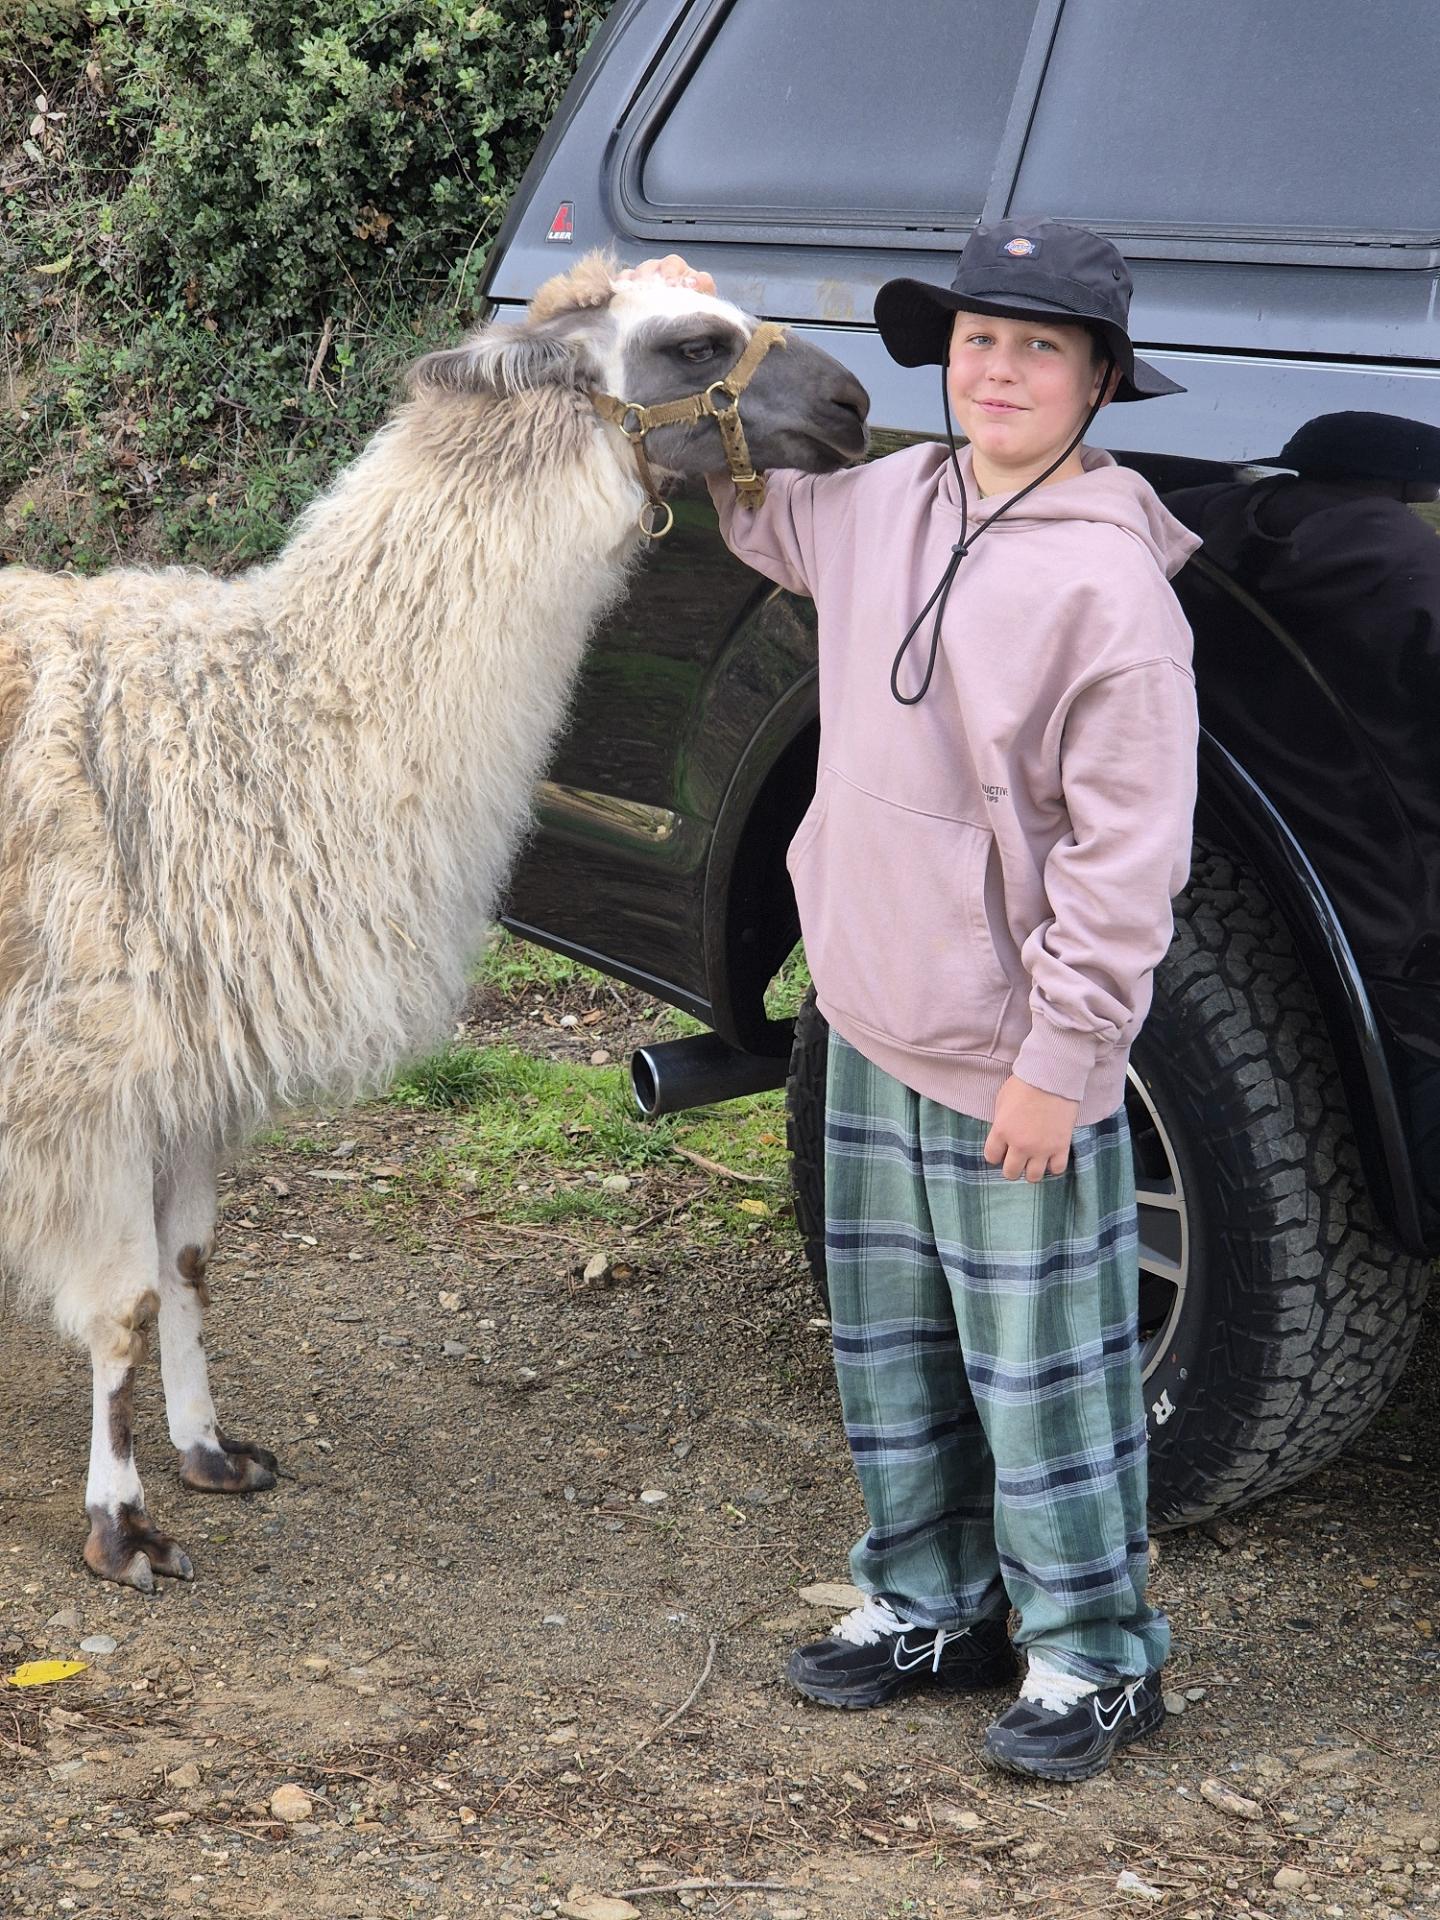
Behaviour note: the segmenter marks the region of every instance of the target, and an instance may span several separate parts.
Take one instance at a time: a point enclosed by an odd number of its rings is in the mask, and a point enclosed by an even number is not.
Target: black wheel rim
[[[1125,1103],[1135,1167],[1139,1249],[1139,1321],[1143,1374],[1147,1380],[1169,1350],[1183,1310],[1189,1280],[1191,1239],[1188,1204],[1177,1154],[1155,1101],[1132,1067],[1128,1074]]]

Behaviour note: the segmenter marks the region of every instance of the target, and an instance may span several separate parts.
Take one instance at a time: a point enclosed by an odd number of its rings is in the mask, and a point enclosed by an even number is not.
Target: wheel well
[[[811,722],[780,752],[752,801],[730,863],[723,918],[723,947],[715,1000],[718,1027],[744,1049],[760,1052],[789,1052],[790,1023],[768,1020],[763,1006],[766,988],[799,938],[799,921],[785,859],[788,846],[814,794],[819,742],[819,723]]]

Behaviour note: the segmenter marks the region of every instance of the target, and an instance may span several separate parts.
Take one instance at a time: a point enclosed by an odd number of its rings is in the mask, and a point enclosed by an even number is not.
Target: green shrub
[[[533,0],[335,0],[323,9],[277,0],[12,0],[0,20],[0,401],[0,485],[7,556],[97,566],[124,552],[233,566],[271,550],[299,506],[365,438],[385,409],[400,364],[466,323],[503,206],[609,0],[579,0],[563,8]]]

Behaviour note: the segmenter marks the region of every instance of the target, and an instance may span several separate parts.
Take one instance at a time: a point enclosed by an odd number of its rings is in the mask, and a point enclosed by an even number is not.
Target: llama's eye
[[[713,343],[707,340],[693,340],[681,344],[679,351],[684,360],[692,364],[700,364],[715,357],[716,349]]]

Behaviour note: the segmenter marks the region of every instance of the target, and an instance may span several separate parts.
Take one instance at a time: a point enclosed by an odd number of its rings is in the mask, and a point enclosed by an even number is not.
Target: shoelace
[[[1019,1697],[1060,1715],[1101,1691],[1097,1684],[1060,1671],[1032,1658]],[[1135,1697],[1144,1680],[1143,1675],[1122,1687],[1123,1698],[1109,1718],[1110,1725],[1125,1711],[1136,1712]]]
[[[886,1601],[868,1595],[863,1603],[837,1622],[831,1630],[832,1637],[860,1647],[869,1646],[882,1639],[895,1637],[912,1630],[923,1633],[927,1629],[917,1628],[896,1614]],[[945,1630],[936,1630],[931,1669],[937,1672],[947,1639],[955,1637]]]

